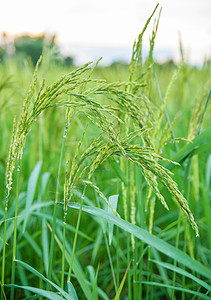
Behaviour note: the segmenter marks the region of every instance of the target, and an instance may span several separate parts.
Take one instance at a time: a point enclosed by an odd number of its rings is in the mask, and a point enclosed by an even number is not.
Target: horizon
[[[154,9],[157,2],[153,0],[152,2],[141,0],[122,1],[118,0],[99,1],[93,0],[79,0],[70,2],[67,0],[60,0],[60,7],[54,4],[50,5],[48,0],[44,2],[40,0],[37,1],[37,5],[31,10],[28,1],[22,0],[17,3],[13,3],[13,10],[10,9],[12,0],[4,1],[0,22],[0,32],[6,32],[11,36],[27,33],[31,35],[38,35],[42,33],[46,33],[51,35],[55,34],[57,38],[57,43],[64,54],[74,57],[77,63],[81,63],[92,60],[97,59],[102,56],[105,63],[112,62],[112,60],[122,60],[129,61],[134,41],[138,36],[148,18]],[[207,0],[187,0],[186,2],[179,0],[175,3],[170,3],[166,0],[160,0],[161,3],[146,32],[143,39],[143,47],[144,51],[148,51],[149,47],[149,38],[152,30],[154,19],[158,17],[159,10],[162,6],[162,11],[157,36],[155,42],[155,57],[162,61],[172,59],[176,62],[180,61],[179,38],[180,34],[181,36],[185,57],[189,63],[199,65],[211,57],[211,32],[210,23],[211,1]]]
[[[81,65],[91,61],[91,62],[95,62],[101,58],[100,65],[105,66],[111,65],[113,63],[117,62],[121,62],[126,64],[130,64],[132,53],[132,47],[120,46],[96,46],[80,44],[59,45],[57,41],[55,45],[59,48],[59,52],[62,57],[66,57],[70,56],[73,60],[76,65]],[[155,48],[153,54],[155,62],[160,64],[172,61],[177,64],[181,61],[181,57],[177,54],[180,53],[179,44],[178,42],[178,49]],[[46,32],[41,32],[36,34],[28,32],[23,32],[18,34],[12,35],[9,33],[5,32],[3,33],[7,35],[8,41],[13,42],[15,38],[21,37],[26,35],[35,38],[46,36],[50,39],[50,35]],[[189,60],[188,56],[186,56],[186,62],[190,65],[197,66],[201,66],[211,58],[205,57],[199,62],[194,63]],[[143,47],[142,52],[143,60],[147,59],[149,51],[149,47]],[[0,37],[0,46],[2,45],[1,36]]]

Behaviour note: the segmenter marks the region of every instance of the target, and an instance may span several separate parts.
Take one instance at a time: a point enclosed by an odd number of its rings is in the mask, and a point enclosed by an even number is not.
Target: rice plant
[[[124,80],[119,80],[115,70],[100,67],[100,59],[96,64],[88,63],[58,78],[59,68],[56,64],[52,80],[46,79],[49,60],[41,57],[36,65],[30,86],[26,85],[17,98],[17,104],[10,100],[12,106],[4,108],[5,98],[16,82],[8,77],[0,82],[1,143],[9,147],[2,147],[1,161],[1,200],[0,212],[1,238],[0,242],[1,260],[1,299],[118,299],[210,299],[211,286],[210,255],[211,244],[210,225],[210,161],[211,133],[208,122],[210,113],[210,68],[205,66],[200,70],[187,65],[181,54],[181,63],[172,70],[167,67],[163,69],[154,61],[153,52],[161,14],[157,5],[133,46],[131,62],[127,69],[123,69]],[[142,42],[145,31],[156,14],[151,38],[148,58],[144,61],[142,57]],[[189,85],[184,79],[184,74],[190,70]],[[110,72],[114,72],[115,81],[109,79]],[[177,102],[180,94],[188,99]],[[0,73],[4,72],[6,65],[0,67]],[[179,91],[182,87],[190,92]],[[194,101],[192,94],[197,95]],[[26,93],[25,99],[20,98]],[[184,121],[179,114],[183,114]]]

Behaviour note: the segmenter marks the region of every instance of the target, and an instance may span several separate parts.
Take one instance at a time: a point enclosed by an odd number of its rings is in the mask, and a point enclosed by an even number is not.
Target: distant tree
[[[42,53],[43,53],[43,49],[45,49],[44,54],[48,56],[48,60],[50,56],[50,59],[57,63],[61,62],[65,64],[67,67],[71,66],[75,63],[74,62],[73,58],[69,56],[65,56],[61,55],[59,47],[56,44],[56,37],[55,35],[51,36],[44,34],[35,37],[33,37],[29,35],[23,35],[14,39],[14,43],[15,53],[18,57],[24,57],[22,56],[30,57],[34,65],[36,65],[37,61]]]
[[[68,67],[70,67],[74,65],[74,61],[73,57],[69,56],[68,56],[64,58],[64,64]]]
[[[4,61],[7,55],[7,53],[5,49],[5,48],[0,46],[0,63]]]
[[[42,53],[43,48],[44,44],[44,40],[45,36],[44,35],[37,37],[32,37],[28,35],[25,35],[15,38],[14,42],[15,52],[18,55],[25,55],[31,57],[34,66]]]
[[[174,68],[172,69],[176,68],[177,65],[175,63],[173,59],[170,59],[158,65],[162,68],[166,68],[171,69]]]
[[[0,63],[4,61],[7,58],[8,54],[8,45],[9,47],[8,43],[7,34],[6,32],[2,32],[1,34],[1,38],[0,53]]]
[[[47,35],[43,34],[39,36],[33,37],[29,35],[25,35],[15,38],[14,42],[15,52],[18,55],[24,55],[28,57],[31,57],[33,64],[35,65],[41,54],[45,45],[49,47],[50,48],[52,48],[56,46],[55,41],[55,34],[51,37],[47,37],[45,36]]]
[[[122,68],[128,67],[128,64],[126,62],[120,60],[112,62],[110,66],[113,68],[121,68],[124,67]]]

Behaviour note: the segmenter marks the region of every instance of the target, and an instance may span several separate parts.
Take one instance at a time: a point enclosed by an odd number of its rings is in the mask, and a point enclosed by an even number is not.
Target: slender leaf
[[[70,300],[71,299],[72,299],[66,292],[54,283],[53,282],[49,280],[40,273],[35,269],[33,268],[29,265],[24,262],[23,262],[19,260],[15,260],[17,263],[32,273],[36,276],[40,278],[52,286],[62,294],[65,298]]]
[[[153,282],[142,281],[141,283],[144,284],[160,287],[164,288],[168,288],[184,292],[185,293],[189,293],[199,297],[199,299],[202,299],[211,300],[211,297],[207,296],[204,294],[191,290],[179,287],[174,287],[176,286],[169,285]],[[136,283],[138,283],[137,281]]]
[[[14,284],[10,284],[12,285],[4,285],[10,287],[19,288],[30,291],[41,296],[51,300],[64,300],[64,298],[53,292],[44,290],[42,289],[32,287],[28,286],[21,286]],[[72,298],[68,298],[72,300],[74,299]]]
[[[184,270],[178,267],[168,263],[160,262],[162,261],[153,260],[151,260],[155,263],[161,266],[163,266],[163,267],[173,271],[185,276],[193,280],[199,284],[199,285],[204,287],[205,288],[209,291],[211,292],[211,286],[209,285],[204,281],[203,281],[195,276]]]
[[[208,158],[207,164],[206,167],[206,184],[207,190],[209,189],[211,177],[211,153]]]
[[[86,277],[81,266],[79,261],[77,260],[76,256],[74,256],[73,263],[73,271],[83,291],[85,295],[88,300],[92,300],[91,293],[91,291],[86,281],[85,280]],[[68,250],[65,250],[65,257],[68,263],[70,262],[70,259],[72,251],[68,241],[66,241],[66,249]],[[55,237],[55,239],[57,243],[61,250],[63,249],[61,239],[62,241],[62,234],[61,230],[57,229],[57,232],[59,232],[59,238],[56,234]]]
[[[131,260],[127,268],[123,278],[120,285],[116,295],[114,299],[114,300],[118,300],[120,296],[122,289],[124,285],[125,279],[126,281],[127,274],[129,270],[131,262]]]
[[[114,209],[116,212],[118,201],[118,196],[120,195],[112,195],[114,196],[110,196],[108,200],[109,203],[113,209],[113,210],[108,206],[108,212],[112,214],[113,213],[114,215],[113,211]],[[109,245],[111,245],[113,234],[113,229],[114,225],[110,223],[109,224]]]
[[[87,266],[87,267],[91,281],[93,294],[92,295],[93,299],[97,300],[98,298],[97,286],[96,279],[97,279],[95,273],[95,271],[92,265],[91,265]]]
[[[68,290],[68,294],[73,298],[71,299],[78,300],[78,297],[74,288],[73,284],[71,282],[67,282]]]
[[[47,227],[46,222],[46,218],[43,218],[42,221],[42,243],[43,253],[43,257],[45,269],[46,275],[48,274],[49,257],[49,241]]]
[[[176,162],[181,163],[191,155],[195,152],[199,151],[200,147],[208,145],[208,148],[210,148],[211,142],[211,127],[209,127],[203,131],[190,143],[186,145],[178,152],[172,157],[171,156],[171,160]],[[163,163],[163,164],[166,168],[170,170],[174,168],[176,166],[171,163],[167,162],[168,163]],[[207,148],[205,148],[206,150],[207,152]]]
[[[27,192],[26,207],[26,211],[27,209],[28,211],[32,204],[32,202],[34,198],[36,187],[40,172],[41,171],[42,163],[43,162],[39,161],[34,168],[31,174],[28,183]],[[29,216],[27,215],[24,221],[24,224],[23,231],[25,231]]]
[[[30,245],[31,249],[35,249],[34,250],[38,257],[39,256],[41,259],[42,257],[42,252],[39,246],[36,242],[26,230],[23,235],[24,235],[25,239],[27,240],[29,245]]]
[[[207,278],[211,279],[211,270],[207,268],[199,262],[193,259],[188,255],[180,250],[174,247],[166,242],[143,229],[124,220],[111,215],[110,213],[105,214],[104,210],[94,207],[83,206],[82,210],[87,213],[93,215],[93,216],[102,218],[114,224],[122,229],[127,232],[131,233],[139,239],[143,241],[166,255],[184,265],[192,270],[197,272]],[[76,203],[70,203],[69,206],[76,209],[80,209],[80,205]]]
[[[17,225],[19,226],[21,223],[26,217],[26,216],[31,214],[34,210],[38,210],[43,207],[48,207],[54,203],[52,202],[46,202],[44,203],[37,203],[31,206],[31,208],[27,211],[26,209],[22,211],[21,215],[17,217]],[[12,222],[8,228],[7,227],[7,231],[6,242],[12,235],[14,230],[14,226]],[[2,250],[3,244],[4,243],[0,243],[0,251]]]

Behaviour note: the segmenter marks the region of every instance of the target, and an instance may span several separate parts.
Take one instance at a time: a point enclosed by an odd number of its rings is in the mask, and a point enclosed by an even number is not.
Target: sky
[[[5,31],[11,34],[20,34],[24,32],[36,34],[43,32],[47,32],[50,34],[56,34],[58,43],[61,47],[64,54],[73,56],[80,64],[103,56],[103,62],[108,63],[112,60],[116,60],[121,59],[126,61],[130,59],[133,42],[141,31],[147,19],[155,7],[158,1],[150,0],[63,0],[58,1],[42,0],[33,1],[25,0],[9,0],[1,2],[0,19],[0,33]],[[179,60],[179,35],[180,33],[186,58],[193,64],[200,64],[206,59],[211,58],[211,0],[160,0],[159,5],[162,10],[158,32],[155,43],[155,54],[159,60],[164,60],[172,58]],[[144,48],[148,50],[153,21],[147,31],[143,43]]]

